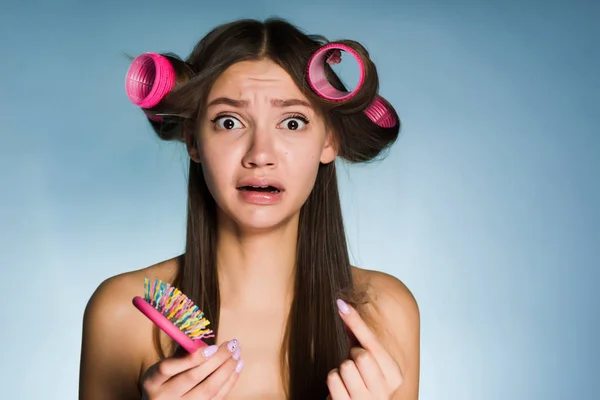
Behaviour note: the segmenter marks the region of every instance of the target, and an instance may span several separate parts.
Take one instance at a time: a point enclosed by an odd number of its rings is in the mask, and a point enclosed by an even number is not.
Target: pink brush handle
[[[312,89],[320,96],[328,100],[341,101],[349,99],[355,96],[364,84],[365,78],[365,68],[358,54],[353,49],[348,46],[341,44],[332,43],[322,47],[314,53],[308,63],[308,81]],[[345,92],[335,89],[327,79],[325,72],[325,66],[326,60],[331,50],[341,50],[351,54],[358,64],[359,70],[359,80],[354,90],[350,92]],[[375,100],[371,104],[364,112],[374,123],[383,128],[393,128],[398,122],[395,116],[389,109],[380,96],[376,96]]]
[[[154,323],[164,332],[189,353],[193,353],[199,349],[207,345],[201,340],[194,340],[189,337],[141,297],[136,295],[133,300],[133,305]]]

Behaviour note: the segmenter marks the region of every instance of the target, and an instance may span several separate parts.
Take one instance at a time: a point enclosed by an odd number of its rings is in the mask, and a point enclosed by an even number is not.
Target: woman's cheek
[[[293,179],[299,182],[303,182],[304,185],[310,186],[310,190],[316,179],[317,174],[320,163],[319,161],[319,157],[313,153],[311,154],[305,154],[300,158],[293,161],[293,168],[289,168],[293,175],[294,173]]]

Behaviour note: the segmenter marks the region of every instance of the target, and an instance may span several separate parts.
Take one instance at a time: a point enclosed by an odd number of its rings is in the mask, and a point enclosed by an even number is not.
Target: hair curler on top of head
[[[327,100],[338,101],[344,101],[353,98],[363,87],[365,80],[365,69],[363,61],[357,52],[350,47],[343,44],[335,43],[331,43],[323,46],[313,54],[308,63],[307,70],[307,78],[309,84],[316,94]],[[333,87],[328,81],[325,70],[325,65],[334,50],[339,50],[347,52],[356,60],[359,70],[359,80],[354,90],[350,92],[343,92]],[[364,112],[371,121],[382,128],[393,128],[399,123],[386,101],[378,94],[374,100]]]

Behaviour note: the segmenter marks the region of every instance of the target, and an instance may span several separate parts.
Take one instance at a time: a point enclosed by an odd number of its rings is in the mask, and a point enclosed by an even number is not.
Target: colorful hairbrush
[[[313,54],[308,63],[307,72],[308,82],[317,95],[325,99],[335,101],[342,101],[347,100],[353,97],[357,94],[364,84],[365,78],[365,69],[360,57],[351,47],[341,44],[332,43],[323,46]],[[350,54],[357,62],[359,69],[359,80],[354,90],[350,92],[343,92],[333,87],[327,79],[325,71],[325,65],[333,50],[345,51]],[[394,114],[390,111],[389,107],[384,100],[379,95],[374,100],[364,112],[371,121],[382,128],[391,128],[397,125],[398,121]]]
[[[144,297],[136,296],[133,300],[133,305],[176,342],[189,353],[193,353],[200,348],[206,346],[202,339],[214,337],[213,332],[206,327],[211,323],[204,316],[203,312],[185,295],[179,290],[173,286],[158,279],[152,282],[145,277],[144,288]]]

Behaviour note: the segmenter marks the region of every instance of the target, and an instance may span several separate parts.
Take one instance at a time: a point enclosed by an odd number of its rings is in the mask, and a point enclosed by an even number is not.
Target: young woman
[[[327,43],[323,37],[308,36],[282,19],[264,21],[242,20],[219,26],[200,41],[186,61],[166,54],[177,80],[157,104],[139,104],[160,138],[185,142],[190,158],[186,252],[182,255],[143,269],[118,275],[103,282],[91,297],[84,316],[79,398],[87,400],[174,399],[296,399],[411,400],[418,399],[420,330],[419,311],[412,294],[398,279],[384,273],[360,269],[350,265],[343,223],[334,162],[337,156],[352,162],[367,162],[396,140],[401,125],[393,108],[377,95],[378,81],[376,70],[365,49],[354,41],[335,42],[357,55],[366,68],[360,90],[350,99],[326,100],[307,69],[313,55]],[[142,295],[144,278],[161,279],[179,288],[205,312],[216,335],[202,351],[185,355],[130,303],[134,296]],[[345,88],[325,62],[322,69],[333,86],[346,94]],[[376,103],[385,108],[388,123],[379,123],[373,112]],[[329,64],[340,60],[335,48],[327,54]]]

